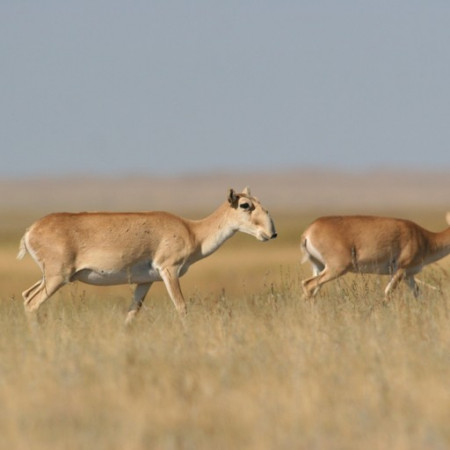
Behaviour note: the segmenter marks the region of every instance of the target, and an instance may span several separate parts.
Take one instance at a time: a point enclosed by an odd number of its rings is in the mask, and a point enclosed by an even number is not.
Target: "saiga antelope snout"
[[[22,238],[18,258],[22,258],[27,251],[39,266],[42,272],[42,278],[23,293],[25,310],[30,313],[37,310],[39,306],[65,284],[75,280],[94,285],[136,284],[134,295],[125,322],[129,324],[138,312],[153,282],[163,281],[178,312],[183,316],[187,311],[178,278],[187,272],[190,265],[212,253],[238,231],[252,235],[262,242],[277,237],[273,222],[269,214],[246,187],[241,194],[230,189],[226,201],[209,216],[201,220],[188,220],[166,212],[103,213],[55,213],[44,217],[31,225]]]

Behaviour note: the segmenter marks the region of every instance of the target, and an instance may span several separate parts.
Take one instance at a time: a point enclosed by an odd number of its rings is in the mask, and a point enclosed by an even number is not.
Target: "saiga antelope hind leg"
[[[23,293],[25,310],[29,313],[37,310],[43,302],[44,302],[57,291],[57,290],[67,283],[64,277],[58,276],[53,276],[51,277],[46,277],[41,281],[36,283]]]
[[[346,273],[348,269],[342,270],[333,270],[327,267],[318,274],[303,281],[302,285],[306,300],[315,296],[320,289],[322,285],[339,277]]]

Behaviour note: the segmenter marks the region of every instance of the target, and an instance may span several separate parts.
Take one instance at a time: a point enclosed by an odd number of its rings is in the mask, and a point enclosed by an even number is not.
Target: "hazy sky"
[[[0,2],[0,176],[14,176],[80,173],[103,174],[173,174],[219,170],[252,170],[303,167],[336,167],[347,170],[393,167],[450,169],[450,2],[434,0],[343,1],[245,1],[169,1],[92,1],[4,0]]]

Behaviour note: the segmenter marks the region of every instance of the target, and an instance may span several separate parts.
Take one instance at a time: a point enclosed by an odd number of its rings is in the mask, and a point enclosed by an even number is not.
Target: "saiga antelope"
[[[408,220],[370,216],[332,216],[319,218],[308,227],[301,237],[301,246],[304,256],[302,262],[311,261],[314,276],[301,282],[306,299],[316,295],[322,285],[349,272],[360,273],[390,274],[391,278],[385,289],[385,294],[387,298],[403,279],[417,297],[419,291],[414,275],[421,271],[423,267],[444,257],[450,253],[450,227],[440,232],[431,232]],[[445,217],[450,226],[450,212]]]
[[[126,318],[126,324],[130,323],[138,312],[153,282],[163,281],[171,299],[180,315],[186,314],[186,305],[180,288],[179,277],[185,274],[191,264],[209,255],[238,231],[252,235],[262,242],[277,237],[273,221],[256,197],[252,197],[247,187],[241,194],[230,188],[227,200],[209,216],[201,220],[189,220],[164,212],[109,213],[105,212],[55,213],[44,217],[33,224],[25,233],[20,243],[19,260],[28,252],[42,270],[42,279],[23,292],[25,310],[29,313],[37,310],[39,306],[65,284],[77,280],[88,284],[103,285],[136,284],[133,299]]]

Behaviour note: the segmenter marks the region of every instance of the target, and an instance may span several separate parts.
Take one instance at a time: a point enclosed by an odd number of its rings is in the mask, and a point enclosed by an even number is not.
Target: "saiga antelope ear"
[[[229,191],[228,197],[228,201],[232,206],[236,206],[238,201],[238,196],[234,190],[230,188]]]
[[[448,225],[450,226],[450,211],[448,211],[446,215],[446,220]]]
[[[243,192],[242,193],[248,196],[251,196],[250,188],[247,185],[243,190]]]

